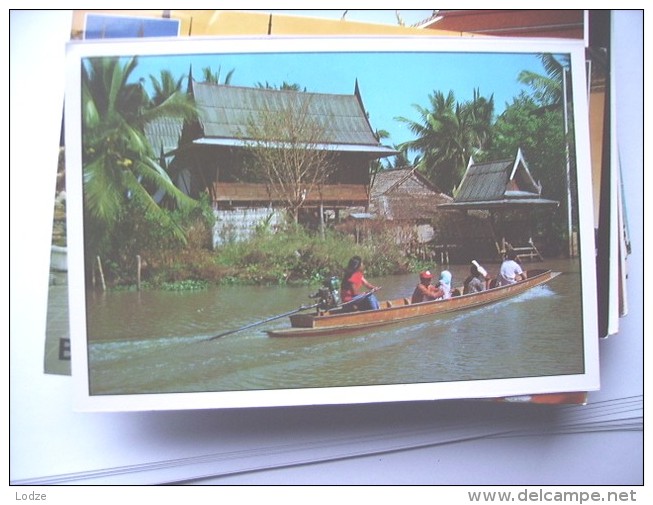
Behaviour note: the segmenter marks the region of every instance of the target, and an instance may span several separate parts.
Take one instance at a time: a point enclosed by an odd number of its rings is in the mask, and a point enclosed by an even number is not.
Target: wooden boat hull
[[[379,310],[317,314],[295,314],[290,316],[291,327],[287,328],[268,331],[268,335],[272,337],[310,336],[333,335],[347,333],[424,318],[450,312],[465,310],[510,298],[549,281],[561,273],[548,270],[529,270],[527,279],[511,285],[493,288],[482,292],[458,296],[445,300],[437,300],[411,304],[409,298],[381,301]]]

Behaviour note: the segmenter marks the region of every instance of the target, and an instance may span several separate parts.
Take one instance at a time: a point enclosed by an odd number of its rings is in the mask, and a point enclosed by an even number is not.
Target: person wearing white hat
[[[469,294],[483,291],[486,289],[488,280],[487,273],[476,261],[473,261],[470,270],[470,275],[465,280],[463,284],[463,294]]]

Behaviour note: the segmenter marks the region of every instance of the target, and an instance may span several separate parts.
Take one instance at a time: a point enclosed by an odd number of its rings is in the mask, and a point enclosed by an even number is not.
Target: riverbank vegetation
[[[405,273],[418,270],[422,266],[418,260],[406,256],[390,232],[376,232],[373,238],[357,243],[353,236],[333,230],[328,231],[324,237],[293,224],[281,230],[259,230],[250,240],[228,243],[213,250],[206,246],[206,240],[211,228],[199,220],[194,225],[195,233],[185,245],[164,250],[157,247],[149,248],[143,255],[143,280],[146,286],[157,289],[178,290],[200,289],[213,285],[259,284],[264,285],[305,285],[318,284],[332,275],[340,276],[344,267],[352,256],[359,255],[366,261],[368,276],[378,276]],[[136,285],[136,262],[126,262],[121,269],[116,262],[110,262],[111,284]]]
[[[159,118],[193,119],[198,112],[181,88],[182,79],[173,79],[163,69],[159,80],[152,76],[157,92],[151,99],[139,83],[132,83],[130,77],[138,62],[135,58],[124,61],[93,58],[83,72],[83,151],[86,278],[95,285],[112,286],[144,285],[164,289],[199,289],[214,284],[276,284],[317,283],[331,275],[339,275],[352,255],[364,257],[370,277],[415,271],[421,267],[396,240],[394,233],[380,225],[367,240],[333,228],[319,234],[302,228],[294,218],[278,230],[262,226],[249,240],[213,246],[215,217],[208,195],[196,202],[178,189],[162,157],[149,145],[144,130],[146,124]],[[565,244],[568,239],[567,213],[568,179],[574,180],[575,161],[568,149],[574,138],[563,114],[568,100],[562,85],[568,62],[558,62],[550,55],[543,55],[547,76],[524,74],[519,77],[533,93],[522,92],[497,118],[493,96],[483,97],[477,89],[471,101],[458,103],[452,90],[447,93],[437,90],[425,96],[429,105],[416,107],[420,119],[396,118],[411,129],[415,139],[398,146],[400,153],[394,160],[372,162],[371,171],[398,167],[400,162],[410,164],[448,195],[455,195],[471,154],[477,162],[513,156],[518,147],[524,151],[534,177],[544,183],[543,196],[562,203],[553,213],[537,220],[540,230],[535,230],[548,245]],[[291,216],[297,214],[298,204],[288,201]],[[259,164],[274,166],[268,160],[259,159]],[[294,185],[307,184],[304,176]]]

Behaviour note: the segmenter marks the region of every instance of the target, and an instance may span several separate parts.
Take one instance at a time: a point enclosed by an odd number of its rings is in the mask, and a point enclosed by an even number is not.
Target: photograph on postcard
[[[468,39],[296,38],[70,43],[66,111],[66,166],[71,218],[68,223],[73,374],[86,409],[180,408],[165,398],[182,398],[183,408],[474,398],[598,389],[595,266],[586,82],[583,42]]]

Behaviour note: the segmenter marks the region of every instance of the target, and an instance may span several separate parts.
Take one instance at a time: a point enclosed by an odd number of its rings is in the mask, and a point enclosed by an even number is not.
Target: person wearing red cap
[[[411,303],[419,303],[433,300],[445,297],[445,292],[442,288],[434,286],[431,282],[433,278],[433,274],[428,270],[420,273],[419,277],[420,283],[416,286],[411,299]]]

